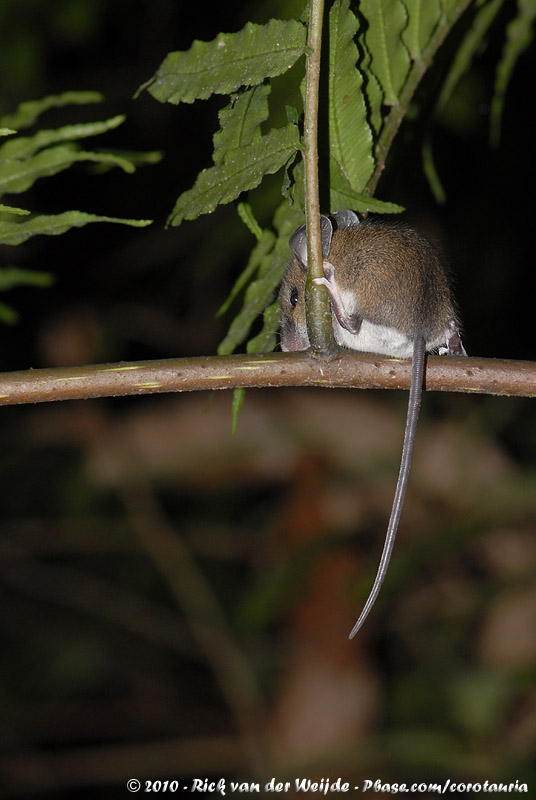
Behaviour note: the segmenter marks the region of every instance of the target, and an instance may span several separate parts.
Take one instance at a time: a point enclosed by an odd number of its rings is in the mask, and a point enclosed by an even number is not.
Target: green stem
[[[328,294],[324,287],[318,286],[312,282],[314,278],[324,278],[320,225],[318,165],[318,122],[319,88],[324,0],[312,0],[308,24],[308,52],[306,58],[305,104],[304,123],[304,149],[306,214],[308,259],[307,302],[307,320],[309,339],[312,351],[317,355],[329,355],[335,351],[331,320],[331,312]]]

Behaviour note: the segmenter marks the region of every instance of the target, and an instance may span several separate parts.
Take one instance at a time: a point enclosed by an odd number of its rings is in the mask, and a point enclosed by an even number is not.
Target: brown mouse
[[[428,240],[406,224],[389,220],[370,218],[361,221],[353,211],[343,210],[321,218],[321,229],[324,276],[313,281],[326,287],[331,299],[334,339],[342,347],[403,358],[412,358],[412,375],[406,424],[400,469],[383,551],[374,584],[360,616],[350,634],[351,639],[363,624],[379,594],[392,553],[408,481],[422,391],[426,351],[454,355],[466,355],[460,337],[459,324],[446,271],[438,252]],[[306,229],[304,224],[290,236],[290,246],[294,254],[284,276],[279,296],[280,312],[281,348],[285,351],[306,350],[309,346],[306,319],[305,291],[307,272],[307,252]]]

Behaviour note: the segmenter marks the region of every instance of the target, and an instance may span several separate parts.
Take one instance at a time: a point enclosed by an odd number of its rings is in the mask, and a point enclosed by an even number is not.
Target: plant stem
[[[324,0],[312,0],[308,23],[308,52],[306,58],[304,127],[304,149],[306,214],[308,259],[307,302],[307,321],[309,340],[314,355],[331,355],[336,349],[332,333],[331,312],[328,294],[324,287],[313,284],[313,278],[324,278],[320,225],[318,165],[318,123],[319,89]]]

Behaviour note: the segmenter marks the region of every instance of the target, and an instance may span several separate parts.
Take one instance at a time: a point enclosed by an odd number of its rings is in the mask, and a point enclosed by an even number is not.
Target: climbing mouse
[[[412,359],[412,373],[407,417],[400,468],[383,550],[374,584],[360,616],[350,634],[351,639],[361,627],[376,600],[384,580],[392,552],[406,491],[421,399],[426,351],[454,355],[466,355],[460,337],[459,324],[446,272],[437,250],[419,233],[404,223],[371,218],[360,220],[353,211],[343,210],[320,218],[324,277],[313,281],[325,286],[330,296],[334,337],[338,345],[356,350]],[[306,350],[309,346],[306,322],[305,291],[307,272],[306,226],[302,225],[290,236],[290,246],[294,255],[286,270],[279,295],[281,343],[282,351]]]

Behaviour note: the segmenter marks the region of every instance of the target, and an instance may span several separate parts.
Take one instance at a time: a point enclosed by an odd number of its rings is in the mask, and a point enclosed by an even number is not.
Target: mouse
[[[459,318],[444,261],[438,249],[419,232],[404,222],[371,216],[361,220],[354,211],[347,209],[321,216],[321,239],[324,277],[314,279],[314,283],[325,286],[330,298],[334,339],[340,347],[394,357],[413,359],[408,407],[400,467],[383,549],[374,582],[362,611],[349,636],[353,638],[362,626],[376,601],[385,578],[393,550],[407,488],[420,408],[427,352],[455,356],[467,355],[461,339]],[[280,340],[284,352],[306,350],[310,344],[307,330],[305,294],[308,264],[306,225],[301,225],[288,239],[292,255],[283,278],[279,294]]]

